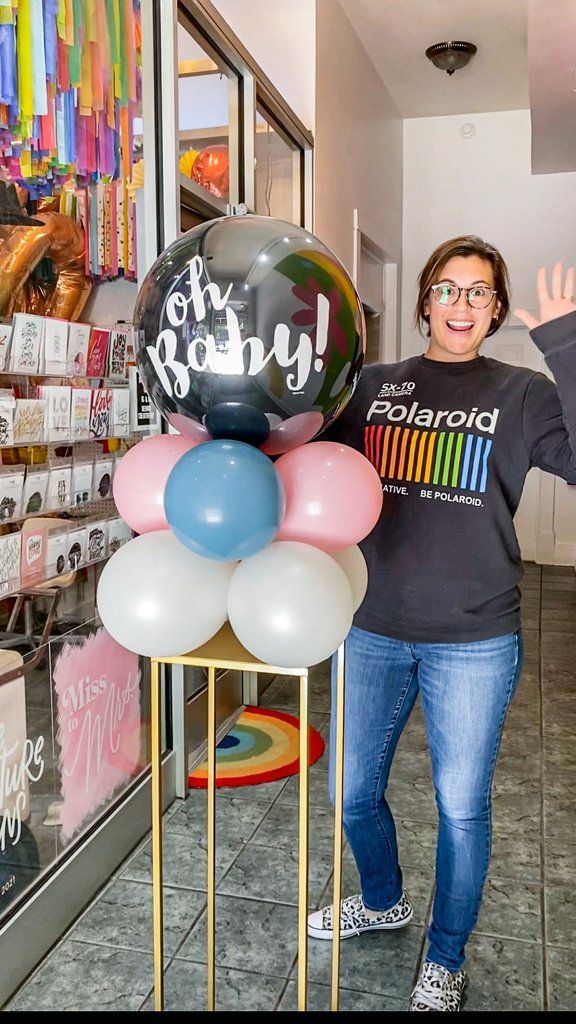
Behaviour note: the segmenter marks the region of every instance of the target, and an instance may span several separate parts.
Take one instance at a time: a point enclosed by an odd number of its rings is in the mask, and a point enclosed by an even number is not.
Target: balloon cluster
[[[138,297],[135,319],[139,366],[154,401],[181,434],[164,434],[143,440],[125,454],[115,476],[114,495],[119,512],[139,536],[117,551],[106,565],[99,581],[98,608],[104,625],[120,644],[143,655],[169,658],[195,649],[213,637],[228,619],[239,641],[259,660],[281,667],[311,666],[330,656],[345,638],[367,586],[367,568],[357,544],[371,531],[381,514],[382,490],[378,473],[359,451],[330,441],[308,442],[345,407],[355,385],[363,360],[364,330],[360,302],[344,270],[330,251],[302,229],[265,217],[222,218],[189,232],[166,250],[149,272]]]

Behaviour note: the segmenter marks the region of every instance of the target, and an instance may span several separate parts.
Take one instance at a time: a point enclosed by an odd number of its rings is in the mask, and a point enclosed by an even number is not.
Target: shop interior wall
[[[136,282],[119,278],[112,281],[105,281],[94,288],[83,312],[82,319],[95,325],[107,326],[112,325],[118,320],[130,320],[132,316],[138,291],[138,286]]]
[[[386,259],[399,264],[402,256],[403,124],[386,89],[339,3],[334,0],[316,0],[317,19],[314,213],[315,233],[336,252],[351,273],[353,266],[354,238],[354,210],[358,210],[360,230],[385,253]],[[398,272],[398,290],[401,276]]]
[[[417,275],[432,250],[443,240],[464,233],[475,233],[498,246],[509,266],[513,290],[513,305],[537,311],[536,274],[539,265],[550,266],[560,258],[565,266],[576,264],[576,173],[532,175],[530,110],[518,110],[480,114],[408,119],[404,120],[404,171],[402,359],[423,351],[424,341],[412,327]],[[555,562],[573,564],[576,541],[576,489],[556,480],[554,502]],[[521,346],[524,364],[542,368],[542,362],[525,329],[512,317],[505,339],[515,349]],[[526,502],[537,497],[537,489],[528,487],[523,501],[526,514]],[[473,125],[474,133],[465,138],[460,129],[465,125]],[[493,352],[496,358],[506,358],[506,353]]]

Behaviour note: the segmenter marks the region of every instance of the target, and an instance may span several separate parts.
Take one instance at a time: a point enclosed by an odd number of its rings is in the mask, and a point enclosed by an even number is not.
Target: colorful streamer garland
[[[40,179],[39,183],[60,182],[74,174],[82,185],[101,177],[130,179],[133,148],[133,123],[141,101],[141,49],[140,0],[0,0],[0,164],[14,180]]]

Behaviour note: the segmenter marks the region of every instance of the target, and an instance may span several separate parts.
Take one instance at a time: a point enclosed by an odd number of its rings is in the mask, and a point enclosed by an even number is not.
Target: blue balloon
[[[180,542],[201,556],[217,560],[239,560],[255,554],[273,541],[284,515],[285,502],[282,482],[271,460],[256,448],[239,441],[213,440],[199,445],[182,456],[169,475],[164,496],[164,507],[168,524]]]

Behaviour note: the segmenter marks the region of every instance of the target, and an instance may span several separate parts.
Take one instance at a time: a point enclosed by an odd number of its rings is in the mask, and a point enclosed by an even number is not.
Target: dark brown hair
[[[425,305],[429,298],[431,286],[441,280],[441,274],[448,261],[455,256],[477,256],[491,264],[494,277],[494,287],[497,293],[496,298],[500,303],[500,310],[487,333],[488,337],[500,328],[507,318],[510,308],[510,284],[508,270],[503,258],[497,249],[477,236],[467,235],[450,239],[436,248],[419,275],[418,282],[419,291],[415,312],[415,324],[420,333],[424,335],[424,324],[428,325],[426,333],[430,337],[429,317],[425,312]]]

